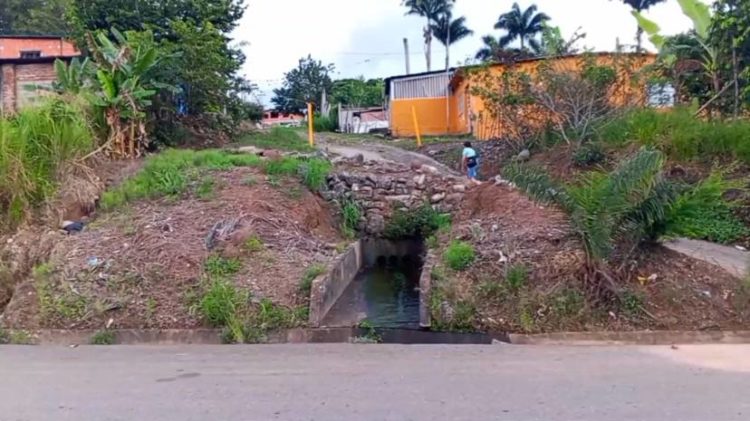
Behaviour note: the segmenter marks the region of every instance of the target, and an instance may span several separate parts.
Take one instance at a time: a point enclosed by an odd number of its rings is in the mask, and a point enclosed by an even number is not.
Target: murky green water
[[[416,259],[401,259],[393,258],[388,260],[380,259],[377,264],[363,269],[344,292],[329,313],[324,322],[326,326],[352,326],[365,319],[374,327],[393,328],[419,328],[419,279],[421,271],[421,263]]]

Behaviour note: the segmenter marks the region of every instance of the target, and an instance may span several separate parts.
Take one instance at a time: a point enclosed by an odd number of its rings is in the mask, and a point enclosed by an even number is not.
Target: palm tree
[[[502,14],[495,25],[495,29],[500,29],[504,30],[508,33],[500,39],[500,44],[506,44],[520,38],[520,45],[522,50],[526,48],[527,41],[532,50],[539,50],[539,43],[535,38],[536,35],[542,32],[546,21],[550,20],[549,16],[543,13],[537,13],[537,5],[530,6],[522,12],[518,3],[514,3],[510,12]]]
[[[401,4],[409,9],[406,15],[417,15],[425,18],[427,22],[424,28],[425,52],[427,71],[431,71],[431,49],[433,34],[431,25],[437,21],[441,15],[449,12],[455,0],[403,0]]]
[[[447,11],[439,16],[436,22],[431,25],[431,31],[436,39],[445,46],[446,52],[446,71],[450,66],[450,46],[459,41],[474,34],[466,25],[466,17],[461,17],[453,20],[451,11]]]
[[[491,35],[487,35],[482,38],[484,46],[476,53],[475,58],[476,59],[483,62],[514,62],[522,59],[529,58],[533,56],[531,52],[525,49],[513,48],[507,48],[510,42],[502,39],[498,39]]]
[[[653,6],[663,2],[667,0],[620,0],[622,1],[636,11],[640,13],[647,10]],[[637,53],[642,51],[642,42],[643,30],[639,24],[637,31],[636,40],[637,42],[636,49]]]

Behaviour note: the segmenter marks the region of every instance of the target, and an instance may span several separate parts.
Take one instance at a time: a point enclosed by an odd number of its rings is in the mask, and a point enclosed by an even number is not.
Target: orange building
[[[422,135],[459,135],[470,134],[481,140],[502,138],[508,128],[498,121],[475,88],[483,86],[487,89],[493,89],[491,85],[502,79],[502,75],[511,71],[535,75],[542,64],[564,70],[577,70],[584,63],[584,55],[573,55],[549,59],[537,58],[518,61],[511,64],[499,63],[411,75],[399,76],[386,79],[386,93],[390,128],[393,136],[406,137],[415,136],[414,114]],[[634,72],[655,61],[656,56],[648,54],[597,53],[585,56],[593,58],[597,65],[611,65],[621,59],[627,59],[629,66],[615,66],[620,72],[617,79],[629,82]],[[648,96],[646,83],[636,84],[622,83],[623,90],[612,93],[612,103],[622,103],[636,99],[644,103]],[[541,120],[545,116],[534,115]]]
[[[72,43],[60,37],[48,36],[24,36],[0,35],[0,111],[7,113],[15,112],[19,108],[32,104],[36,101],[42,91],[51,85],[56,79],[54,67],[54,61],[58,59],[68,60],[81,54]]]

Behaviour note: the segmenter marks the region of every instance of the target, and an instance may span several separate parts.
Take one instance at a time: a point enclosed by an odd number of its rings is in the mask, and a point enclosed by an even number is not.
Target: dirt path
[[[353,142],[345,144],[327,137],[323,134],[318,134],[317,139],[319,147],[331,153],[350,158],[362,153],[365,160],[384,161],[390,161],[408,165],[415,161],[423,165],[428,165],[437,168],[442,174],[457,176],[460,174],[441,163],[427,156],[395,147],[378,143],[355,143]]]
[[[691,257],[716,265],[724,269],[731,274],[740,278],[744,278],[748,273],[748,264],[750,261],[750,252],[739,250],[733,247],[697,240],[679,239],[662,243],[666,248]]]

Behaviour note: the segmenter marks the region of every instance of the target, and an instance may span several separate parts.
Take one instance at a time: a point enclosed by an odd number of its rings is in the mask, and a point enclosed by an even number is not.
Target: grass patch
[[[92,151],[95,147],[94,136],[84,109],[73,102],[69,103],[61,100],[53,100],[37,107],[25,108],[12,117],[0,117],[0,198],[0,228],[13,228],[30,216],[32,211],[53,197],[57,190],[61,174],[70,163]]]
[[[250,145],[265,149],[274,149],[290,151],[309,152],[315,151],[310,147],[308,142],[294,129],[281,127],[275,127],[267,132],[257,132],[248,134],[242,137],[239,142],[244,145]]]
[[[412,238],[427,238],[439,230],[450,227],[451,221],[450,215],[441,213],[436,210],[430,205],[426,203],[418,208],[411,210],[400,210],[396,211],[383,232],[386,238],[394,240]]]
[[[270,177],[297,176],[303,184],[312,190],[318,190],[324,187],[327,175],[331,172],[332,166],[327,160],[317,158],[307,159],[292,157],[284,157],[284,158],[273,160],[266,163],[265,170],[266,174],[269,175],[269,184],[270,182]]]
[[[212,326],[219,327],[227,326],[234,322],[238,315],[242,313],[248,305],[250,297],[249,292],[238,290],[234,285],[227,281],[223,280],[214,280],[210,285],[199,303],[200,312],[204,319],[208,321]]]
[[[309,267],[304,273],[299,285],[299,290],[302,295],[306,297],[310,296],[313,281],[319,276],[325,273],[327,269],[322,265],[316,264]]]
[[[246,186],[251,187],[257,184],[257,178],[251,175],[249,175],[243,179],[242,184]]]
[[[474,248],[470,243],[454,240],[448,247],[443,255],[443,259],[447,266],[456,271],[462,271],[466,269],[475,261],[476,257]]]
[[[218,255],[210,255],[204,263],[204,270],[209,277],[213,279],[230,277],[240,271],[242,267],[241,261],[237,259],[230,259],[222,257]]]
[[[214,197],[215,193],[216,183],[213,177],[209,176],[202,178],[196,189],[196,195],[202,200],[208,200]]]
[[[70,288],[64,285],[56,285],[51,278],[54,273],[54,268],[48,262],[37,266],[31,271],[35,281],[34,285],[36,290],[40,313],[43,319],[48,321],[53,319],[74,320],[80,320],[86,315],[88,306],[88,300],[83,296],[75,292]]]
[[[258,156],[246,154],[233,154],[226,151],[216,150],[207,150],[199,151],[170,149],[148,158],[142,170],[135,176],[127,180],[119,186],[103,194],[100,203],[103,210],[110,210],[118,208],[130,202],[143,199],[151,199],[163,197],[177,197],[185,193],[192,182],[200,179],[202,169],[225,170],[235,167],[260,166],[263,162]],[[213,183],[204,179],[199,188],[199,197],[201,188],[205,194],[213,190]]]
[[[100,330],[93,334],[90,339],[89,342],[90,345],[111,345],[115,344],[116,340],[116,336],[114,332],[110,330]]]
[[[263,241],[256,233],[245,240],[243,246],[246,251],[250,253],[257,253],[262,251],[266,248]]]
[[[517,291],[523,288],[527,285],[529,274],[529,269],[524,265],[520,264],[516,264],[509,267],[505,276],[505,282],[510,290]]]
[[[666,112],[648,108],[636,110],[613,120],[598,129],[597,137],[600,141],[620,145],[627,143],[656,147],[675,159],[703,159],[720,156],[739,159],[746,163],[750,163],[750,143],[746,141],[750,136],[750,121],[744,120],[727,121],[709,120],[694,117],[693,109],[679,108]]]
[[[346,238],[352,238],[356,237],[356,233],[361,219],[363,216],[362,210],[356,202],[352,200],[345,200],[341,202],[342,222],[342,231]]]

